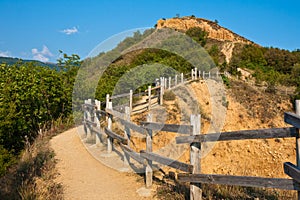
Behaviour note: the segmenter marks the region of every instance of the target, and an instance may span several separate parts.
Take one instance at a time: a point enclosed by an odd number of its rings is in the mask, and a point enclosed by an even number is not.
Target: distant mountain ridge
[[[17,63],[18,62],[28,63],[31,62],[38,66],[43,66],[53,68],[57,67],[55,63],[47,63],[36,60],[24,60],[19,58],[7,57],[1,57],[0,55],[0,64],[4,64],[4,63],[8,65],[12,65]]]

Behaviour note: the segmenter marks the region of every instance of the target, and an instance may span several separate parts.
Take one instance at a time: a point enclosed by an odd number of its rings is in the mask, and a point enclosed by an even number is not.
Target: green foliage
[[[5,173],[8,167],[9,167],[16,162],[14,155],[6,149],[1,145],[0,146],[0,177]]]
[[[112,94],[115,88],[115,94],[127,92],[131,89],[137,89],[139,88],[143,90],[147,89],[147,85],[152,84],[155,80],[157,78],[161,76],[167,76],[171,74],[175,74],[175,70],[181,73],[189,73],[192,68],[191,64],[181,57],[180,57],[175,54],[163,50],[155,49],[146,49],[141,53],[137,54],[133,53],[134,57],[130,64],[126,65],[113,64],[108,67],[104,72],[98,83],[98,86],[96,92],[95,97],[101,101],[104,101],[106,94]],[[158,62],[162,66],[160,67],[156,67]],[[116,90],[115,86],[118,83],[119,85]],[[141,65],[141,68],[137,69],[135,68]],[[125,75],[123,78],[120,82],[120,78]],[[152,65],[152,69],[147,66]],[[145,82],[151,80],[153,82]],[[167,65],[169,67],[162,67]]]
[[[191,27],[193,28],[189,28],[186,32],[187,35],[189,36],[197,42],[201,44],[203,46],[205,46],[207,39],[208,33],[204,31],[199,27]]]
[[[219,57],[220,52],[219,47],[217,45],[213,45],[209,50],[208,52],[209,54],[212,58],[216,65],[219,65],[219,59],[220,55]]]
[[[257,82],[267,82],[269,90],[267,91],[273,92],[276,84],[291,85],[297,86],[299,81],[300,69],[300,52],[296,51],[292,52],[286,50],[282,50],[277,48],[265,48],[253,45],[245,45],[240,52],[234,54],[230,64],[227,66],[227,70],[231,73],[235,75],[237,74],[237,68],[247,68],[253,70],[254,72],[253,76],[255,77]]]
[[[264,58],[265,58],[267,65],[267,66],[271,66],[274,70],[278,71],[278,72],[286,74],[286,73],[290,73],[293,67],[296,63],[300,63],[299,54],[290,52],[286,50],[282,50],[277,48],[265,48]]]
[[[163,98],[164,100],[168,101],[172,101],[176,99],[176,95],[171,91],[165,91]]]
[[[263,49],[255,46],[253,45],[246,45],[244,48],[242,53],[239,58],[239,67],[242,68],[254,69],[259,68],[264,68],[266,65],[267,64],[265,59],[264,58]]]
[[[232,86],[230,85],[230,81],[228,77],[224,75],[221,75],[223,82],[227,87],[228,87]]]
[[[33,63],[20,63],[10,66],[4,64],[0,65],[0,146],[0,150],[6,157],[0,158],[0,169],[6,167],[5,163],[10,163],[9,161],[2,163],[3,159],[11,158],[8,153],[17,156],[24,147],[26,141],[32,142],[35,138],[41,128],[50,128],[52,121],[61,118],[65,118],[72,114],[72,93],[75,76],[79,66],[79,57],[76,55],[69,56],[65,55],[59,62],[59,69],[53,69],[42,66],[37,66]]]

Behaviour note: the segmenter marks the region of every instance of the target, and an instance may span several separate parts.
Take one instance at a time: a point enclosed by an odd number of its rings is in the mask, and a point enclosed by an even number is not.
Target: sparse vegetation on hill
[[[228,43],[228,41],[224,41],[213,38],[208,38],[208,33],[199,27],[192,27],[185,32],[188,35],[205,48],[220,71],[227,71],[234,75],[240,75],[237,68],[248,69],[253,71],[252,75],[255,79],[257,83],[266,83],[268,87],[268,91],[272,92],[278,84],[288,86],[295,86],[298,88],[295,92],[296,96],[300,96],[300,82],[299,78],[300,68],[300,51],[296,50],[292,52],[272,47],[261,47],[255,44],[235,43],[232,47],[232,56],[228,64],[225,54],[224,56],[224,45]],[[151,49],[146,49],[144,50],[134,51],[124,55],[112,63],[109,68],[107,68],[99,81],[97,92],[95,97],[103,101],[107,93],[112,93],[114,86],[122,75],[137,66],[146,64],[159,63],[169,66],[180,72],[189,73],[193,66],[192,66],[183,59],[176,55],[163,50]],[[137,32],[133,37],[130,37],[121,42],[116,49],[123,49],[147,37],[154,30],[152,30],[142,34]],[[105,54],[101,54],[100,56],[112,54],[117,50],[114,50]],[[227,80],[227,85],[230,85]]]
[[[72,119],[72,95],[74,82],[77,71],[82,67],[80,59],[77,55],[68,56],[64,53],[64,57],[60,59],[54,69],[31,62],[20,62],[0,64],[0,177],[12,175],[6,172],[13,164],[18,163],[10,172],[14,175],[12,179],[8,178],[11,182],[7,186],[9,190],[2,192],[3,197],[12,190],[17,198],[31,199],[38,198],[36,191],[40,192],[37,186],[44,177],[53,178],[53,174],[46,174],[44,170],[54,167],[53,153],[47,147],[46,142],[38,143],[40,130],[52,130],[57,127],[55,123],[62,127]],[[225,37],[236,36],[239,40],[228,41],[223,39],[217,40],[218,32],[214,32],[214,37],[209,37],[210,33],[199,27],[192,27],[187,29],[185,33],[205,48],[220,71],[227,71],[232,75],[241,75],[237,68],[249,69],[257,84],[266,83],[268,87],[266,91],[274,94],[268,94],[268,101],[264,100],[264,94],[257,94],[258,90],[254,89],[245,82],[239,82],[223,75],[224,83],[229,87],[232,97],[243,106],[248,109],[247,117],[254,120],[259,115],[259,123],[269,127],[277,126],[272,120],[286,109],[285,101],[277,97],[274,89],[277,85],[294,86],[296,90],[292,98],[300,98],[300,50],[289,51],[271,47],[261,47],[223,28],[216,23],[208,21],[191,18],[211,26],[214,31],[223,30],[223,33],[231,33]],[[142,68],[148,64],[159,63],[167,66],[185,74],[189,74],[193,66],[181,57],[167,51],[152,48],[132,51],[115,59],[111,60],[122,51],[146,38],[156,30],[150,29],[143,33],[137,32],[123,41],[113,50],[85,60],[85,64],[97,65],[100,58],[111,65],[104,72],[98,83],[95,98],[104,101],[107,93],[111,94],[118,82],[124,91],[131,89],[137,86],[144,91],[149,83],[141,84],[145,80],[139,80],[129,71],[138,66],[142,67],[139,73],[145,75],[146,71]],[[226,193],[233,191],[239,191],[243,193],[236,198],[248,198],[248,192],[252,193],[257,191],[233,187],[223,188],[215,187],[211,192],[208,188],[206,196],[214,198],[235,198],[235,196]],[[171,74],[167,69],[153,69],[147,78],[154,80],[160,74]],[[60,186],[52,183],[45,190],[47,195],[52,192],[61,192]],[[83,79],[82,88],[82,96],[87,97],[89,83]],[[166,92],[164,98],[170,102],[177,98],[172,92]],[[223,53],[226,45],[232,51],[229,57]],[[127,81],[133,85],[126,85],[120,78],[127,74]],[[245,123],[245,116],[241,113],[238,122]],[[271,194],[267,197],[276,199],[276,195]],[[174,106],[173,113],[179,112]],[[228,100],[225,107],[230,107]],[[74,103],[82,104],[75,99]],[[55,198],[61,198],[58,194]],[[16,182],[17,187],[13,188]],[[233,122],[236,126],[237,121]],[[40,147],[41,151],[37,151]]]
[[[269,89],[274,88],[277,84],[288,86],[296,86],[297,90],[295,92],[295,96],[299,95],[300,80],[299,77],[300,55],[300,51],[296,50],[291,52],[289,51],[271,47],[272,48],[254,46],[252,45],[246,45],[244,46],[236,47],[236,51],[234,51],[233,57],[227,68],[230,73],[235,75],[239,75],[237,68],[243,68],[250,69],[254,71],[253,75],[257,83],[266,82]]]

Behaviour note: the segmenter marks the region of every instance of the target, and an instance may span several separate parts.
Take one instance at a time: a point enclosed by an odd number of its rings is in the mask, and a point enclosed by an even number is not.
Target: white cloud
[[[43,48],[40,52],[37,48],[33,48],[31,51],[33,56],[33,59],[38,60],[43,62],[47,62],[49,61],[49,57],[53,57],[53,55],[50,51],[47,46],[43,45]]]
[[[11,57],[11,53],[9,51],[5,51],[5,52],[0,51],[0,57]]]
[[[33,49],[32,50],[32,54],[38,54],[38,50],[35,48]]]
[[[71,28],[70,28],[62,30],[61,32],[67,34],[65,35],[69,35],[73,34],[78,33],[78,29],[75,27]]]

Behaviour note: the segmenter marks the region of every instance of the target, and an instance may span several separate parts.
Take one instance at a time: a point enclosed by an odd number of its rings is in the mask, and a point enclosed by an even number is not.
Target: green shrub
[[[163,98],[164,100],[168,101],[172,101],[176,99],[176,95],[171,91],[165,91]]]
[[[59,60],[58,68],[54,69],[43,66],[37,66],[33,63],[24,63],[20,62],[13,65],[0,64],[0,69],[0,155],[0,176],[14,161],[14,157],[17,157],[23,149],[26,141],[32,143],[35,139],[40,129],[50,129],[55,121],[66,121],[72,113],[72,94],[74,82],[79,63],[76,60],[80,58],[75,55],[70,56],[64,55],[64,59]]]
[[[2,147],[4,146],[0,145],[0,177],[4,175],[8,168],[16,162],[16,159],[14,155],[10,152],[4,148]]]
[[[200,28],[201,27],[193,27],[189,28],[186,32],[187,35],[189,36],[194,40],[199,43],[203,46],[205,46],[205,45],[207,41],[208,33]]]
[[[228,77],[224,75],[221,76],[224,84],[228,87],[230,87],[230,81]]]

